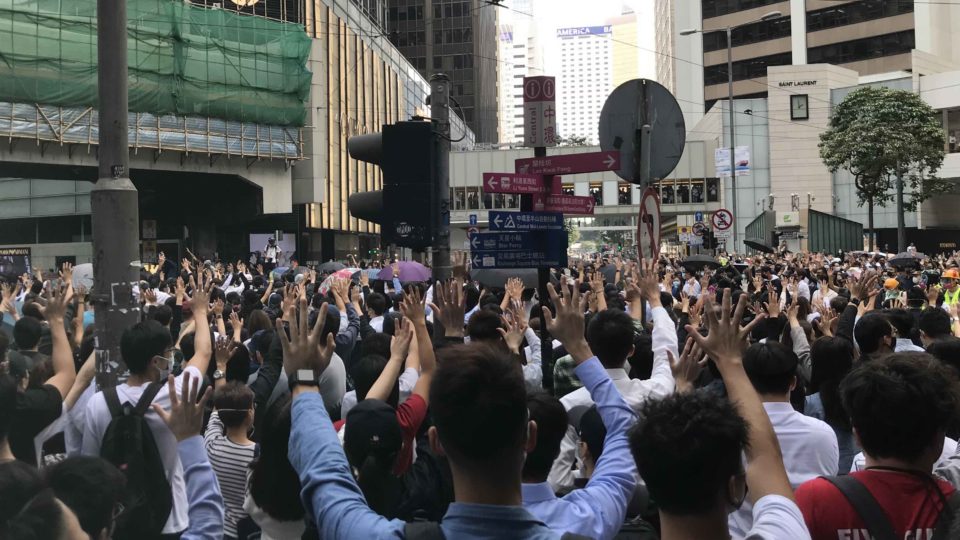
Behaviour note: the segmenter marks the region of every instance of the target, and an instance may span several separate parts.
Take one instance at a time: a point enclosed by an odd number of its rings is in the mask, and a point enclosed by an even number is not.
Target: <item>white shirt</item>
[[[540,337],[528,326],[525,330],[524,335],[529,345],[526,349],[526,357],[527,363],[522,368],[526,387],[528,391],[535,391],[542,390],[542,380],[543,376],[541,362],[542,354]]]
[[[816,303],[821,300],[825,308],[829,308],[829,302],[834,298],[838,296],[838,293],[828,288],[826,295],[822,294],[821,290],[818,286],[812,296],[811,303]]]
[[[415,369],[411,368],[407,368],[399,375],[399,403],[403,403],[411,394],[419,378],[419,372]],[[357,397],[356,390],[352,390],[344,394],[341,404],[341,418],[345,419],[348,413],[357,403]]]
[[[818,419],[806,416],[794,410],[789,402],[764,402],[763,404],[777,437],[790,484],[795,489],[802,483],[820,476],[832,476],[838,473],[839,447],[835,433],[829,425]],[[754,526],[755,512],[748,500],[739,510],[730,514],[728,520],[730,532],[733,538],[747,538],[746,533]]]
[[[182,466],[179,457],[176,437],[151,407],[144,416],[151,429],[172,489],[173,501],[171,513],[162,531],[164,534],[181,532],[187,529],[189,524],[187,507],[188,503]],[[111,420],[111,415],[102,392],[98,392],[88,400],[83,417],[83,431],[82,454],[87,455],[99,456],[102,439]],[[137,387],[121,384],[116,387],[121,405],[127,402],[135,404],[146,389],[147,385]],[[196,379],[201,377],[200,371],[191,365],[179,376],[175,378],[175,391],[180,394],[184,376],[188,374]],[[171,408],[167,384],[163,384],[153,402],[166,409]]]
[[[654,324],[652,335],[652,346],[654,355],[651,378],[646,380],[630,379],[624,369],[606,369],[608,374],[626,402],[635,412],[649,399],[660,399],[672,394],[676,386],[667,354],[668,349],[678,359],[679,355],[677,348],[677,333],[672,320],[663,307],[658,307],[651,311]],[[574,421],[578,423],[580,414],[594,404],[586,387],[570,392],[560,400],[569,413],[575,410],[581,413],[571,415],[571,423],[561,444],[560,453],[554,463],[547,480],[555,491],[569,490],[573,487],[575,476],[572,466],[578,458],[578,447],[579,439]]]
[[[381,333],[383,332],[384,318],[383,315],[371,318],[370,323],[371,328],[373,328],[376,332]]]
[[[699,282],[695,280],[689,280],[683,285],[682,292],[689,296],[694,296],[699,297],[701,290],[701,286]]]
[[[949,463],[950,457],[957,453],[958,445],[958,441],[948,437],[945,437],[942,452],[934,466],[934,470]],[[866,467],[864,454],[861,452],[856,455],[853,460],[850,473],[864,470]]]
[[[779,495],[768,495],[758,500],[752,510],[753,526],[744,537],[749,540],[810,540],[810,534],[800,510],[794,502]]]
[[[921,347],[915,345],[912,340],[905,338],[897,338],[895,345],[895,352],[925,352],[925,349]]]

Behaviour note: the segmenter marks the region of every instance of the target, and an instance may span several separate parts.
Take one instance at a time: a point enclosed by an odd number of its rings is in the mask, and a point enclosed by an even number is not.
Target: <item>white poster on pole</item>
[[[737,146],[735,150],[736,172],[736,176],[745,176],[750,174],[751,162],[751,155],[749,146]],[[718,177],[730,177],[730,147],[724,147],[715,149],[715,169]]]

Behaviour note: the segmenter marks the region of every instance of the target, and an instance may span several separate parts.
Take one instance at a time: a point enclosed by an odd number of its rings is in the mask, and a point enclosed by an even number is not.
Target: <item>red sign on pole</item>
[[[599,152],[559,155],[544,157],[515,159],[516,172],[526,174],[559,175],[620,170],[620,151],[609,151],[607,152]]]
[[[534,211],[557,212],[586,215],[591,215],[594,213],[595,201],[592,196],[577,196],[548,194],[533,194],[533,203]]]
[[[483,173],[483,188],[485,192],[492,193],[527,194],[536,194],[544,192],[547,188],[544,184],[544,180],[542,176],[536,175],[525,175],[509,173]]]

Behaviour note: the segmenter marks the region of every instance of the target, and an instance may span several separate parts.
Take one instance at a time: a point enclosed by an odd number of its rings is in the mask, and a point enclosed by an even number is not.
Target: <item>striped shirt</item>
[[[256,444],[242,445],[234,443],[227,438],[224,427],[217,412],[211,414],[204,438],[207,455],[216,475],[224,501],[224,536],[237,538],[237,523],[248,515],[243,506],[247,490],[247,477],[250,465],[256,454]]]

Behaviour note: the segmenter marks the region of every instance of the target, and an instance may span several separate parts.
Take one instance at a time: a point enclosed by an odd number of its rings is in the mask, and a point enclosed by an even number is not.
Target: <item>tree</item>
[[[580,232],[578,227],[577,227],[572,219],[566,219],[564,223],[564,227],[567,233],[568,237],[568,246],[575,244],[580,238]]]
[[[868,205],[868,228],[870,232],[870,250],[874,250],[874,207],[883,207],[894,200],[894,188],[897,195],[899,250],[905,250],[904,212],[908,210],[915,211],[924,200],[950,190],[951,184],[935,176],[944,159],[945,134],[939,115],[915,93],[879,87],[865,87],[850,93],[832,112],[828,129],[821,135],[819,144],[821,159],[830,171],[847,170],[854,178],[859,206]],[[910,186],[910,201],[903,201],[905,182]]]
[[[588,146],[589,144],[586,137],[583,137],[575,135],[570,136],[565,138],[561,136],[557,139],[558,146]]]

